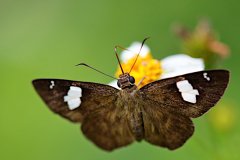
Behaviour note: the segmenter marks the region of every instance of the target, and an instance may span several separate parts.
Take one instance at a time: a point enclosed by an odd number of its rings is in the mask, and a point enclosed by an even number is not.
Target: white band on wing
[[[197,89],[193,89],[192,85],[190,84],[188,80],[182,80],[184,81],[180,81],[176,83],[177,87],[181,93],[183,100],[191,103],[196,103],[196,95],[199,95],[199,93]]]
[[[77,108],[81,105],[81,101],[80,97],[82,97],[82,89],[79,87],[74,86],[70,86],[70,88],[66,96],[64,96],[64,102],[67,102],[68,104],[69,109],[72,110],[76,109]]]

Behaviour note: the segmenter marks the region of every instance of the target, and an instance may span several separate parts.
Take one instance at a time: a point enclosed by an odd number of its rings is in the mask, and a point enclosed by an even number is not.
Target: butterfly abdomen
[[[133,112],[130,117],[130,127],[137,141],[141,141],[144,137],[144,128],[143,123],[142,112],[140,110],[136,110],[138,111]]]

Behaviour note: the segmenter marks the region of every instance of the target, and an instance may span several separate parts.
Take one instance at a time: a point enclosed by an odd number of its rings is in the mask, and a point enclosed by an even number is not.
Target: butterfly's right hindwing
[[[102,107],[95,110],[85,118],[84,119],[82,123],[81,129],[85,136],[92,141],[98,146],[103,149],[109,151],[125,146],[131,143],[135,140],[135,138],[129,126],[129,112],[125,110],[125,106],[116,104],[118,100],[111,102]]]

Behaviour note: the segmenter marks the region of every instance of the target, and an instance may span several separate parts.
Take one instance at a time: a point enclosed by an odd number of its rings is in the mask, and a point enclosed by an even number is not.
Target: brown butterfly
[[[182,75],[175,77],[156,81],[146,85],[139,89],[136,87],[134,78],[128,73],[123,73],[118,80],[118,86],[122,89],[119,90],[110,86],[96,83],[54,79],[38,79],[33,81],[33,85],[38,93],[51,110],[61,116],[73,122],[81,123],[81,129],[85,136],[102,149],[110,151],[127,145],[135,141],[145,140],[152,144],[173,150],[183,145],[189,137],[191,137],[194,131],[194,127],[191,118],[195,118],[200,116],[206,112],[217,103],[223,94],[227,86],[229,79],[229,72],[225,70],[211,70],[207,71],[203,71]]]

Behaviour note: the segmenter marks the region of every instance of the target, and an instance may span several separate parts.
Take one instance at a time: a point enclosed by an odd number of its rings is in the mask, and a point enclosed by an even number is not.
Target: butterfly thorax
[[[128,121],[129,127],[132,133],[138,141],[142,140],[144,137],[144,130],[142,113],[142,109],[140,101],[141,100],[140,95],[141,97],[140,93],[135,85],[133,87],[124,89],[119,92],[119,98],[118,105],[123,107],[127,116],[128,117],[126,117]]]

